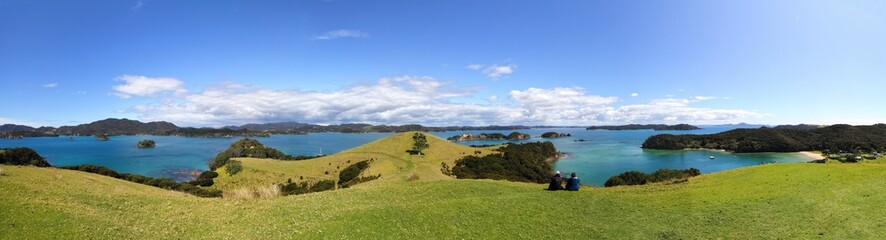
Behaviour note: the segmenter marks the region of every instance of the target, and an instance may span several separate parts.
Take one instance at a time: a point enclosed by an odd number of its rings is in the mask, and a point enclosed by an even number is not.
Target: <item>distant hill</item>
[[[630,124],[628,125],[606,126],[592,126],[585,129],[588,130],[645,130],[650,129],[658,131],[669,130],[696,130],[701,128],[692,125],[686,124],[669,125],[661,124]]]
[[[35,131],[36,129],[32,127],[23,125],[7,124],[3,124],[5,125],[0,125],[0,132],[8,132],[27,131]]]
[[[756,128],[765,127],[768,125],[760,124],[751,124],[742,122],[742,123],[735,124],[731,124],[711,125],[699,125],[699,127],[726,127],[735,129],[742,128]]]
[[[697,135],[682,135],[662,134],[649,137],[643,144],[643,148],[656,149],[678,149],[697,148],[720,149],[737,152],[789,152],[819,150],[828,150],[833,152],[878,151],[886,150],[886,124],[879,124],[867,126],[853,126],[842,124],[810,129],[780,128],[738,129],[715,134]]]
[[[296,130],[300,128],[313,125],[312,124],[295,122],[281,122],[277,123],[253,124],[246,124],[233,129],[246,129],[252,131],[277,131]]]
[[[817,125],[805,124],[799,124],[797,125],[780,125],[773,127],[776,129],[787,129],[806,130],[810,130],[819,128],[824,126]]]
[[[487,126],[458,126],[432,127],[415,124],[399,125],[375,125],[359,123],[354,123],[327,125],[293,122],[278,122],[280,123],[247,124],[229,128],[236,129],[246,129],[250,131],[266,131],[274,133],[294,133],[327,132],[357,133],[374,132],[399,132],[418,131],[431,132],[454,131],[487,130],[508,130],[529,129],[530,127],[520,125],[508,126],[499,126],[495,125]]]
[[[111,135],[170,135],[180,128],[170,122],[152,122],[144,123],[134,120],[109,118],[104,120],[97,121],[87,124],[83,124],[75,126],[63,126],[58,128],[55,132],[62,135],[93,135],[101,133]]]

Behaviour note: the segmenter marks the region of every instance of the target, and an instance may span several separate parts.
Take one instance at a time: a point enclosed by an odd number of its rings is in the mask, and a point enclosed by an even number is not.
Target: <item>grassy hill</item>
[[[242,162],[243,170],[232,176],[225,172],[224,168],[219,168],[219,177],[215,179],[216,184],[212,187],[223,190],[230,190],[282,183],[290,179],[294,181],[314,181],[327,179],[336,180],[340,171],[355,162],[368,159],[375,159],[365,174],[373,175],[382,174],[381,181],[405,181],[408,176],[414,173],[422,180],[453,179],[440,171],[441,163],[446,163],[450,166],[454,166],[455,160],[464,156],[475,154],[475,151],[480,151],[479,155],[489,154],[497,147],[475,148],[453,143],[431,134],[425,134],[430,148],[424,150],[424,156],[410,155],[405,151],[411,149],[413,142],[412,136],[413,132],[408,132],[381,139],[335,154],[318,158],[296,161],[281,161],[269,159],[239,158],[234,159]]]
[[[383,143],[399,143],[400,138],[383,139],[366,145],[375,147],[350,149],[350,154],[381,154],[390,149],[389,161],[394,167],[386,178],[346,189],[270,199],[206,199],[88,173],[58,169],[0,165],[0,238],[128,238],[139,237],[160,238],[330,238],[339,239],[392,238],[560,238],[676,239],[685,238],[739,238],[744,239],[781,238],[884,239],[886,231],[886,164],[773,164],[748,167],[699,176],[682,183],[606,188],[585,188],[578,192],[544,192],[545,185],[485,180],[452,180],[430,174],[431,169],[422,169],[422,165],[432,166],[450,158],[433,157],[433,146],[448,146],[429,136],[430,146],[427,158],[413,159],[398,154],[399,147],[381,148]],[[285,166],[296,170],[328,167],[329,162],[347,159],[333,156],[302,162],[287,162]],[[287,172],[286,168],[258,167],[278,163],[244,159],[244,173],[250,168],[268,172]],[[412,171],[428,175],[417,181],[404,181],[403,177]],[[375,171],[382,172],[386,167],[380,164]]]

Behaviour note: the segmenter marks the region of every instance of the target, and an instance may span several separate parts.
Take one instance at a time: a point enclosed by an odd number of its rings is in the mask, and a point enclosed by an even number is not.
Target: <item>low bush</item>
[[[652,182],[661,182],[675,180],[683,180],[691,177],[701,175],[700,170],[693,168],[683,170],[667,169],[660,169],[650,174],[646,174],[638,171],[629,171],[609,178],[604,184],[605,187],[610,187],[624,185],[643,185]]]
[[[280,194],[284,196],[304,194],[314,192],[319,192],[324,191],[331,190],[335,189],[336,182],[332,180],[322,180],[312,184],[308,182],[293,182],[279,185]]]
[[[226,166],[226,170],[230,176],[232,176],[242,170],[242,165],[240,161],[232,160],[231,160],[224,166]]]
[[[369,168],[370,160],[364,160],[350,165],[340,172],[339,175],[338,185],[345,185],[355,179],[361,174],[364,170]],[[354,185],[352,184],[347,184],[348,185]]]
[[[126,173],[122,174],[116,172],[106,167],[91,165],[79,165],[75,166],[60,167],[63,169],[73,170],[93,173],[107,176],[123,180],[170,190],[180,191],[200,197],[222,197],[222,192],[218,190],[211,190],[197,187],[190,183],[179,183],[171,179],[165,178],[153,178],[135,174],[130,174]]]

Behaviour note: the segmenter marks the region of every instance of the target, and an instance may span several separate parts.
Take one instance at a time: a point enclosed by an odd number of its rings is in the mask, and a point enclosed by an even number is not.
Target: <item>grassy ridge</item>
[[[40,238],[55,237],[78,238],[147,236],[154,238],[249,238],[257,236],[273,238],[375,238],[395,236],[427,238],[635,238],[804,238],[873,239],[886,238],[886,164],[804,164],[800,163],[755,166],[700,176],[682,184],[605,188],[587,188],[577,192],[546,192],[543,185],[483,180],[421,181],[392,181],[335,191],[263,200],[203,199],[92,174],[65,170],[29,167],[2,166],[7,176],[0,176],[0,192],[16,194],[0,194],[0,238]]]
[[[214,188],[225,190],[262,186],[285,182],[289,179],[293,181],[315,181],[327,179],[337,180],[338,173],[349,165],[362,160],[375,159],[365,174],[382,174],[382,180],[403,181],[410,174],[414,173],[424,180],[453,179],[440,171],[441,163],[445,162],[450,166],[454,166],[454,162],[459,158],[480,151],[480,155],[490,154],[495,147],[483,148],[475,148],[456,144],[430,134],[425,134],[430,147],[424,151],[424,156],[409,155],[406,151],[411,149],[413,141],[412,136],[413,132],[408,132],[381,139],[335,154],[318,158],[296,161],[282,161],[266,159],[244,158],[236,158],[243,164],[243,171],[231,176],[222,168],[218,169],[219,177],[215,179]]]

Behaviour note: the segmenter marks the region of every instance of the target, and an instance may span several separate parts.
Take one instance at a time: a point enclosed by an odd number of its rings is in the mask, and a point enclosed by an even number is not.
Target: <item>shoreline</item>
[[[811,151],[799,151],[797,152],[783,152],[786,153],[796,153],[805,157],[811,160],[817,160],[826,159],[826,157],[825,156],[818,153],[815,153]],[[698,148],[685,148],[681,150],[684,151],[709,151],[724,152],[736,154],[742,154],[740,153],[732,152],[727,150],[721,149]]]
[[[811,160],[818,160],[825,159],[825,157],[823,155],[811,152],[812,151],[802,151],[798,152],[795,152],[802,155],[810,159]]]

